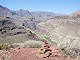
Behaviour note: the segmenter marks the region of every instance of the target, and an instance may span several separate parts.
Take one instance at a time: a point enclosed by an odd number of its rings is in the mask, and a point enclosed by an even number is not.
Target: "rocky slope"
[[[56,14],[52,12],[47,12],[41,11],[31,12],[27,10],[22,9],[15,11],[11,11],[11,10],[7,8],[2,6],[1,4],[0,7],[0,15],[3,16],[10,16],[10,15],[14,16],[14,15],[22,17],[32,17],[37,18],[35,17],[39,18],[42,17],[46,18],[44,17],[49,17],[61,15],[62,14]]]
[[[80,10],[79,10],[75,12],[69,15],[69,16],[76,17],[80,17]]]
[[[0,5],[0,16],[7,16],[5,15],[9,16],[13,13],[7,8]]]
[[[67,47],[69,49],[74,48],[78,49],[80,46],[79,44],[80,40],[80,16],[79,18],[80,13],[78,13],[80,11],[77,11],[77,13],[75,11],[75,16],[73,13],[71,17],[71,15],[65,16],[57,16],[51,19],[46,22],[42,22],[38,24],[36,28],[37,30],[37,32],[39,32],[43,34],[43,36],[47,36],[48,37],[54,41],[56,41],[57,42],[59,46],[63,47]]]
[[[27,10],[21,9],[17,11],[14,12],[19,16],[22,17],[32,17],[31,13]]]
[[[64,15],[62,14],[56,14],[52,12],[45,12],[43,11],[31,12],[27,10],[21,9],[17,11],[12,11],[7,8],[0,5],[0,16],[3,16],[13,18],[14,22],[17,23],[18,21],[19,25],[23,26],[24,22],[25,24],[24,27],[31,28],[29,29],[35,30],[34,27],[35,29],[35,25],[39,23],[39,22],[46,21],[50,19],[55,16]],[[28,23],[31,21],[31,23],[29,25]],[[30,20],[30,21],[29,22],[29,20]],[[27,22],[25,22],[25,21],[26,21]]]
[[[24,42],[28,40],[40,40],[40,38],[34,33],[28,29],[26,28],[25,30],[25,28],[21,26],[17,26],[13,21],[11,18],[0,17],[0,43],[20,43]]]
[[[59,44],[63,42],[61,41],[64,41],[63,44],[66,42],[69,42],[69,44],[71,39],[73,40],[77,40],[77,43],[80,39],[79,36],[80,38],[80,10],[79,10],[76,12],[69,15],[64,16],[60,16],[60,14],[57,14],[49,12],[39,12],[41,11],[35,12],[29,12],[31,11],[21,9],[17,11],[12,11],[7,8],[0,5],[0,10],[1,14],[0,12],[1,17],[4,17],[4,14],[6,19],[4,20],[4,24],[1,26],[4,26],[0,28],[2,29],[3,27],[3,32],[2,30],[3,35],[7,36],[9,35],[24,34],[26,33],[25,29],[23,28],[19,28],[19,27],[23,27],[23,26],[27,28],[30,28],[31,30],[35,30],[39,33],[40,31],[40,35],[42,32],[42,35],[46,35],[52,39],[53,40],[57,41]],[[23,32],[19,32],[19,31],[23,31],[24,29],[24,33]],[[10,19],[10,21],[6,20],[9,19]],[[10,22],[12,21],[15,23]],[[9,15],[8,13],[9,11]],[[18,27],[16,27],[17,25]],[[15,37],[17,37],[16,35]],[[2,22],[1,23],[2,25]]]

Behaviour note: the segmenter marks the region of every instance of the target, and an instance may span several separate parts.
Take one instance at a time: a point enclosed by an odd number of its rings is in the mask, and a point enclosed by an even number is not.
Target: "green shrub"
[[[40,41],[36,41],[32,40],[34,41],[27,41],[24,43],[24,47],[35,48],[41,48],[42,46],[42,42]]]

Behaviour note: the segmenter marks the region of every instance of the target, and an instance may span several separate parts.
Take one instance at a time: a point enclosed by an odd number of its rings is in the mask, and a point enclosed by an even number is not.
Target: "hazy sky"
[[[12,10],[16,10],[23,9],[31,11],[44,11],[58,13],[62,13],[66,14],[74,12],[80,9],[80,0],[0,0],[0,5],[4,6]]]

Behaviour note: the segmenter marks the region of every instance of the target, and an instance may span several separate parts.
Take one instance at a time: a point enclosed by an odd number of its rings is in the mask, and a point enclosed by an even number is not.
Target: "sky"
[[[10,10],[14,10],[15,11],[21,9],[32,11],[42,11],[51,12],[58,13],[69,14],[74,12],[80,9],[80,0],[0,0],[0,5],[4,6],[10,9]]]

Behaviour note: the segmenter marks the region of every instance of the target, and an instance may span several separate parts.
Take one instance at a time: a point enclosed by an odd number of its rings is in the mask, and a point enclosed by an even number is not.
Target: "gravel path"
[[[25,48],[17,49],[17,48],[11,51],[12,52],[10,60],[80,60],[80,59],[75,59],[63,58],[59,56],[53,56],[55,55],[54,51],[56,50],[52,48],[52,56],[51,56],[47,58],[40,58],[36,56],[36,52],[37,53],[39,49],[37,48]]]

